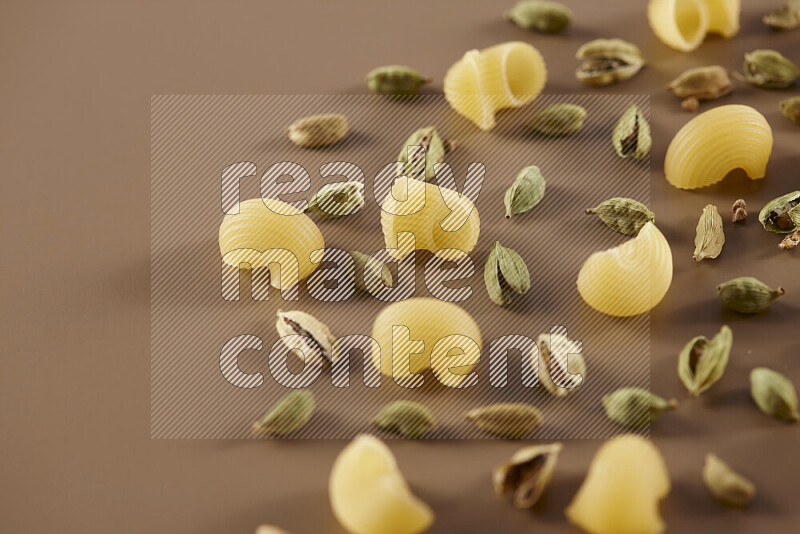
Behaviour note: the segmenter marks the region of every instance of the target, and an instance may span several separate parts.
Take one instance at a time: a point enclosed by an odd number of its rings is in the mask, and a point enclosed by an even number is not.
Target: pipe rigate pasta
[[[675,49],[686,52],[696,49],[703,41],[708,33],[718,34],[726,38],[730,38],[738,33],[740,25],[741,0],[650,0],[648,7],[648,19],[651,27],[656,36],[667,45]]]

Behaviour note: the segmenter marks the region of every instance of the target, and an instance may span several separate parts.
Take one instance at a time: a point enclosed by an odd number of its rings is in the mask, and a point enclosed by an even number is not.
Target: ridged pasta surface
[[[651,28],[659,39],[667,45],[675,49],[686,52],[696,49],[703,41],[708,33],[718,34],[724,37],[729,38],[737,34],[740,27],[739,21],[741,6],[741,0],[651,0],[648,5],[648,18]]]

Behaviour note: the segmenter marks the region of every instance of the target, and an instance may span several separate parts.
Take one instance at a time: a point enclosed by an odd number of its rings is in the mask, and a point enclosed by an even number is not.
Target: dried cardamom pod
[[[645,63],[640,51],[636,45],[620,39],[596,39],[580,47],[576,54],[577,59],[586,60],[576,71],[576,76],[578,80],[589,85],[598,86],[608,85],[629,79],[639,72]]]
[[[665,413],[677,409],[677,403],[675,399],[667,400],[644,389],[631,387],[619,389],[603,397],[602,402],[605,411],[609,419],[632,430],[638,430],[657,420]]]
[[[533,507],[546,489],[552,477],[557,462],[558,456],[563,447],[561,443],[529,446],[519,450],[507,461],[495,467],[493,471],[493,483],[496,494],[501,498],[511,493],[513,506],[520,509],[527,509]]]
[[[789,379],[780,373],[764,367],[753,368],[750,374],[751,397],[762,412],[777,419],[796,423],[800,417],[798,413],[798,400],[795,388]]]
[[[631,105],[622,116],[613,130],[612,139],[613,144],[616,151],[619,156],[624,158],[631,157],[638,160],[645,159],[650,151],[652,141],[649,124],[637,106]]]
[[[571,104],[557,104],[548,107],[535,115],[528,126],[532,133],[548,137],[564,137],[578,132],[582,129],[587,113],[583,107]]]
[[[586,214],[595,214],[610,228],[618,232],[628,235],[637,235],[640,229],[647,223],[655,220],[654,213],[648,209],[645,205],[635,200],[627,198],[616,197],[605,201],[596,207],[585,210]]]
[[[506,191],[504,199],[506,215],[507,219],[514,215],[525,213],[537,205],[544,197],[546,184],[543,176],[540,170],[537,166],[528,166],[521,170],[518,174],[510,188]]]
[[[800,226],[800,191],[795,191],[772,200],[766,204],[759,214],[759,220],[764,228],[769,232],[778,233],[788,233]]]
[[[497,304],[503,306],[511,303],[511,291],[524,295],[530,288],[530,277],[528,269],[523,259],[514,250],[504,247],[495,241],[484,268],[484,279],[490,299]]]
[[[303,118],[293,123],[288,127],[287,132],[290,140],[295,144],[302,147],[313,148],[328,146],[336,143],[343,139],[348,133],[348,124],[347,119],[344,115],[338,114],[324,114]]]
[[[453,143],[442,139],[437,130],[436,125],[419,129],[410,135],[404,144],[398,159],[398,174],[423,181],[435,177],[435,166],[443,162],[446,154],[452,150]],[[422,147],[422,150],[410,148],[411,147]]]
[[[522,403],[499,403],[471,410],[466,415],[467,419],[471,420],[480,430],[501,438],[512,439],[520,439],[534,432],[542,420],[542,413],[533,406]]]
[[[746,203],[744,199],[737,199],[732,206],[732,222],[735,223],[745,221],[747,214],[746,207]]]
[[[718,333],[710,340],[703,336],[697,336],[687,343],[680,353],[678,363],[678,373],[679,377],[691,396],[696,397],[708,389],[720,379],[724,373],[727,366],[732,345],[732,331],[727,325],[723,325]]]
[[[505,18],[521,28],[551,34],[559,33],[571,24],[573,16],[572,12],[567,7],[560,3],[546,0],[520,0],[514,7],[505,14]]]
[[[778,247],[782,250],[788,250],[792,249],[796,247],[800,244],[800,227],[789,234],[787,234],[779,244]]]
[[[308,391],[294,391],[284,397],[260,420],[253,424],[253,433],[266,433],[278,435],[284,435],[293,432],[306,424],[313,414],[315,403],[312,393]]]
[[[743,79],[756,86],[767,89],[783,89],[794,85],[800,75],[800,69],[790,60],[775,50],[759,49],[745,54],[744,71]]]
[[[725,240],[722,219],[716,206],[712,205],[707,205],[704,209],[696,228],[695,249],[693,255],[693,259],[697,262],[708,258],[712,259],[718,257],[722,250]]]
[[[785,4],[769,14],[764,16],[762,20],[767,25],[777,30],[787,30],[800,27],[800,0],[788,0]]]
[[[435,419],[430,410],[420,403],[409,401],[395,401],[382,408],[373,422],[379,427],[387,431],[398,434],[404,437],[415,439],[419,438],[435,428]]]
[[[330,219],[353,214],[362,208],[365,203],[363,192],[365,184],[355,181],[329,183],[318,190],[309,201],[306,211],[326,219]]]
[[[288,348],[302,351],[305,356],[306,363],[319,366],[326,366],[337,361],[340,355],[338,352],[334,353],[332,347],[336,338],[325,325],[312,316],[304,312],[296,311],[284,312],[278,309],[277,316],[276,329],[283,342]]]
[[[706,455],[702,476],[705,485],[711,494],[721,503],[733,507],[744,507],[751,501],[755,494],[755,487],[752,482],[735,472],[725,463],[712,453]]]
[[[715,66],[700,67],[687,70],[672,81],[668,86],[674,95],[683,99],[682,106],[688,111],[693,111],[697,109],[698,101],[715,99],[730,93],[732,89],[732,83],[729,71],[723,67],[714,65]]]
[[[800,126],[800,96],[797,97],[793,97],[783,100],[779,104],[782,114]]]
[[[537,339],[537,349],[532,351],[531,365],[538,374],[539,381],[548,392],[557,397],[565,396],[578,390],[586,376],[586,365],[582,353],[582,345],[578,342],[571,341],[564,334],[541,334]]]
[[[717,294],[726,308],[742,313],[758,313],[766,310],[775,299],[785,294],[785,290],[781,287],[774,289],[753,277],[740,277],[721,284],[717,286]]]
[[[407,97],[412,97],[418,95],[420,87],[425,84],[430,83],[432,79],[424,76],[412,68],[400,65],[390,65],[376,68],[368,73],[366,79],[368,87],[372,92],[383,95],[400,98]]]
[[[355,286],[366,293],[371,293],[367,285],[367,280],[376,279],[380,279],[384,287],[392,287],[393,283],[392,273],[386,264],[366,254],[356,251],[350,252],[355,264]]]

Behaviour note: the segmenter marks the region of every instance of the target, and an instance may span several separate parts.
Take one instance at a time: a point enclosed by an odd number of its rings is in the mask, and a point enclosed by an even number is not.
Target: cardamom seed
[[[733,507],[744,507],[751,501],[755,494],[755,487],[752,482],[734,471],[724,462],[712,453],[707,453],[702,474],[702,478],[709,492],[721,503]]]
[[[782,114],[795,123],[800,125],[800,96],[796,97],[792,97],[781,101],[779,104]]]
[[[577,59],[585,60],[583,64],[576,70],[576,78],[583,83],[595,86],[604,86],[629,79],[639,72],[645,63],[640,51],[636,45],[620,39],[596,39],[581,46],[576,53]]]
[[[322,218],[329,219],[335,218],[352,214],[359,210],[364,206],[365,202],[363,193],[364,189],[364,184],[356,181],[329,183],[318,190],[309,201],[306,211],[314,214]]]
[[[629,387],[619,389],[603,397],[602,402],[605,411],[609,419],[623,426],[633,430],[638,430],[659,419],[665,412],[675,410],[677,406],[677,400],[667,400],[642,388]]]
[[[792,86],[800,76],[800,69],[790,60],[775,50],[759,49],[745,54],[743,79],[756,86],[767,89],[782,89]]]
[[[769,14],[763,17],[763,22],[774,29],[779,30],[787,30],[800,27],[800,0],[788,0],[785,4]]]
[[[527,509],[533,507],[546,489],[553,475],[559,454],[563,447],[561,443],[529,446],[519,450],[507,461],[495,467],[493,471],[493,483],[496,494],[501,498],[511,493],[513,506],[520,509]]]
[[[253,433],[266,433],[280,435],[288,434],[304,426],[312,416],[315,405],[314,397],[310,391],[294,391],[284,397],[260,420],[253,424]]]
[[[432,79],[424,76],[412,68],[400,65],[390,65],[376,68],[369,72],[366,77],[368,88],[373,92],[379,94],[397,98],[410,97],[418,95],[420,87],[425,84],[430,83]]]
[[[481,430],[497,437],[509,439],[520,439],[534,432],[542,422],[542,415],[540,411],[531,405],[520,403],[498,403],[492,405],[475,409],[468,412],[466,416],[471,421]]]
[[[744,199],[738,199],[733,203],[732,208],[732,222],[735,223],[745,221],[747,214],[746,207],[746,203]]]
[[[681,101],[681,108],[685,111],[692,113],[696,111],[699,107],[699,102],[698,98],[692,96],[686,98]]]
[[[514,215],[525,213],[537,205],[544,197],[546,184],[543,176],[540,170],[537,166],[528,166],[521,170],[518,174],[510,188],[506,191],[504,199],[506,214],[507,219]]]
[[[443,162],[446,154],[451,151],[454,145],[452,142],[443,140],[437,130],[436,125],[419,129],[410,135],[404,144],[398,159],[398,174],[423,181],[435,177],[435,166]],[[414,149],[409,147],[423,147],[420,149]]]
[[[648,209],[645,205],[635,200],[627,198],[616,197],[605,201],[596,207],[585,210],[586,214],[596,214],[609,228],[626,235],[637,235],[643,226],[649,222],[654,222],[655,218],[654,213]]]
[[[753,368],[750,374],[751,396],[756,404],[762,412],[777,419],[796,423],[800,417],[798,413],[798,400],[795,388],[791,381],[779,372],[763,367]]]
[[[726,369],[732,345],[732,331],[727,325],[723,325],[718,333],[710,341],[704,336],[697,336],[687,343],[680,353],[678,361],[678,373],[679,377],[691,396],[696,397],[716,383],[722,376]]]
[[[289,126],[287,132],[290,140],[295,144],[302,147],[311,148],[317,148],[332,145],[343,139],[348,134],[348,124],[347,119],[344,115],[338,114],[322,114],[308,117],[300,119]]]
[[[722,219],[716,206],[712,205],[707,205],[704,209],[696,228],[695,249],[693,255],[694,261],[698,262],[708,258],[712,259],[718,257],[722,250],[725,240]]]
[[[503,306],[511,303],[511,292],[513,291],[523,295],[530,289],[530,275],[523,259],[514,250],[504,247],[496,240],[486,261],[484,272],[484,279],[490,299],[497,304]]]
[[[795,191],[772,200],[766,204],[759,214],[759,220],[764,228],[768,231],[774,233],[788,233],[800,226],[800,191]]]
[[[740,277],[721,284],[717,288],[718,296],[726,308],[742,313],[758,313],[766,310],[775,299],[786,293],[782,286],[775,289],[752,277]]]
[[[328,327],[309,314],[298,311],[284,312],[278,309],[277,316],[276,329],[282,341],[289,349],[300,350],[304,355],[306,363],[313,365],[326,367],[331,363],[335,363],[340,356],[337,350],[335,354],[332,348],[336,338],[331,332]]]
[[[528,126],[531,132],[547,137],[562,137],[574,134],[578,132],[582,129],[587,113],[583,107],[571,104],[557,104],[548,107],[535,115]]]
[[[417,439],[435,428],[435,420],[430,410],[420,403],[409,401],[395,401],[383,407],[373,422],[379,427],[385,430],[408,438]]]
[[[689,111],[697,110],[698,101],[715,99],[728,94],[732,91],[732,83],[729,71],[723,67],[715,65],[714,66],[700,67],[687,70],[672,81],[668,86],[674,95],[683,99],[682,106]]]
[[[393,277],[391,272],[386,264],[366,254],[356,251],[350,252],[355,264],[355,283],[356,287],[365,292],[371,294],[371,292],[367,284],[367,280],[378,279],[382,282],[383,287],[392,287],[393,283]]]
[[[564,334],[541,334],[537,340],[538,350],[534,348],[531,364],[538,374],[539,381],[548,392],[557,397],[561,397],[576,392],[585,379],[586,371],[586,365],[582,353],[582,346],[578,343],[571,341]]]
[[[545,0],[520,0],[514,7],[505,14],[505,18],[523,29],[533,30],[544,33],[553,34],[559,33],[571,24],[573,16],[572,11],[561,3]]]
[[[623,158],[632,157],[638,160],[642,160],[646,158],[650,151],[652,141],[649,124],[637,106],[632,104],[625,112],[620,119],[613,130],[612,139],[613,144],[618,155]]]
[[[786,235],[778,246],[782,250],[788,250],[792,249],[796,247],[800,244],[800,227],[789,234]]]

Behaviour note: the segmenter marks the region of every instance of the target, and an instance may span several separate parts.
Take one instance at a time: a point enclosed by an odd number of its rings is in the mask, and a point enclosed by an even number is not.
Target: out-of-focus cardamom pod
[[[767,89],[783,89],[794,85],[800,75],[800,69],[790,60],[775,50],[759,49],[745,54],[743,79],[756,86]]]
[[[722,219],[716,206],[712,205],[707,205],[704,209],[696,228],[695,249],[693,255],[693,259],[697,262],[708,258],[712,259],[718,257],[722,250],[725,240]]]
[[[746,203],[744,199],[737,199],[732,206],[732,222],[736,223],[744,221],[748,215],[746,209]]]
[[[583,107],[572,104],[557,104],[548,107],[535,115],[528,126],[532,133],[548,137],[564,137],[578,132],[582,129],[587,113]]]
[[[355,264],[355,283],[356,287],[365,292],[371,294],[368,281],[373,279],[382,281],[382,287],[388,288],[393,286],[393,280],[392,273],[386,264],[366,254],[356,251],[350,252]],[[380,290],[381,286],[376,289]]]
[[[800,0],[788,0],[785,4],[769,14],[763,17],[763,22],[774,29],[779,30],[787,30],[800,27]]]
[[[672,81],[668,86],[674,95],[682,99],[684,103],[688,100],[692,100],[691,104],[687,103],[685,109],[694,111],[698,101],[715,99],[730,93],[732,89],[732,83],[729,71],[723,67],[714,65],[715,66],[700,67],[687,70]]]
[[[631,387],[619,389],[603,397],[602,403],[608,418],[617,423],[632,430],[638,430],[657,420],[665,413],[677,409],[677,403],[675,399],[667,400],[644,389]]]
[[[705,485],[711,494],[721,503],[733,507],[744,507],[751,501],[755,494],[755,487],[752,482],[734,471],[724,462],[711,452],[706,457],[702,475]]]
[[[298,311],[285,312],[279,309],[277,315],[276,330],[281,337],[281,341],[289,348],[299,350],[303,353],[307,364],[325,367],[337,361],[341,354],[333,352],[333,344],[336,339],[327,326],[309,314]]]
[[[368,87],[372,92],[383,95],[399,98],[417,96],[421,86],[431,82],[431,78],[425,77],[411,67],[399,65],[389,65],[376,68],[369,72],[366,78]]]
[[[288,434],[304,426],[310,419],[314,411],[315,403],[312,393],[308,391],[294,391],[284,397],[260,420],[253,424],[253,432],[258,433],[266,433],[278,435]]]
[[[435,167],[444,161],[445,155],[454,147],[451,142],[443,140],[437,130],[436,125],[419,129],[410,135],[404,144],[398,158],[398,175],[425,181],[435,176]]]
[[[793,97],[780,101],[779,106],[783,115],[796,124],[800,125],[800,96]]]
[[[785,236],[778,246],[782,250],[789,250],[794,248],[800,245],[800,227]]]
[[[530,275],[527,267],[520,255],[513,250],[502,246],[496,241],[492,248],[484,268],[484,279],[490,299],[497,304],[503,306],[511,303],[511,291],[524,294],[530,289]]]
[[[649,222],[654,222],[655,218],[654,213],[648,209],[645,205],[635,200],[627,198],[616,197],[606,200],[596,207],[585,210],[587,214],[595,214],[610,228],[618,232],[628,235],[637,235],[643,226]]]
[[[435,428],[435,419],[430,410],[420,403],[409,401],[395,401],[382,408],[374,420],[377,426],[387,431],[398,434],[404,437],[415,439],[419,438]]]
[[[542,422],[542,415],[540,411],[531,405],[520,403],[498,403],[469,411],[465,417],[470,420],[481,430],[497,437],[509,439],[521,439],[534,432]]]
[[[537,166],[528,166],[519,172],[514,182],[505,194],[504,200],[506,215],[507,219],[514,215],[525,213],[537,205],[544,197],[546,184],[543,176],[540,170]]]
[[[573,16],[572,12],[567,7],[560,3],[546,0],[520,0],[514,7],[505,14],[505,18],[514,23],[521,28],[551,34],[559,33],[571,24]]]
[[[758,313],[766,310],[775,299],[785,294],[785,290],[781,287],[774,289],[753,277],[740,277],[721,284],[717,286],[717,294],[726,308],[742,313]]]
[[[287,132],[290,139],[293,143],[299,146],[309,148],[314,148],[328,146],[336,143],[343,139],[348,133],[348,124],[347,119],[344,115],[338,114],[324,114],[307,117],[300,119],[289,126]]]
[[[732,331],[727,325],[723,325],[718,333],[710,340],[703,336],[697,336],[686,344],[680,353],[678,361],[678,373],[679,377],[691,396],[696,397],[708,389],[720,379],[724,373],[727,366],[732,345]]]
[[[564,396],[576,392],[585,379],[586,373],[586,365],[582,353],[582,344],[568,339],[564,334],[553,333],[551,334],[541,334],[537,339],[537,348],[532,350],[531,364],[538,377],[539,381],[548,392],[557,397]]]
[[[798,400],[795,388],[791,381],[779,372],[763,367],[753,368],[750,374],[751,397],[762,412],[777,419],[795,423],[800,417],[798,413]]]
[[[795,228],[800,227],[800,191],[795,191],[772,200],[766,204],[759,214],[759,220],[764,228],[768,231],[775,233],[787,233],[792,232]]]
[[[355,181],[329,183],[318,190],[309,201],[306,212],[312,213],[322,218],[330,219],[349,215],[357,212],[364,206],[365,202],[363,193],[365,184]]]
[[[613,130],[612,139],[613,144],[616,151],[619,156],[624,158],[633,157],[634,159],[641,160],[646,158],[650,151],[652,143],[650,128],[649,124],[637,106],[632,104],[624,113]]]
[[[620,39],[597,39],[581,46],[576,53],[577,59],[585,60],[575,73],[578,80],[589,85],[598,86],[608,85],[629,79],[639,72],[645,63],[640,51],[636,45]]]
[[[495,467],[493,474],[493,483],[496,494],[501,498],[511,493],[513,505],[519,509],[528,509],[535,505],[547,487],[552,477],[557,462],[558,456],[563,447],[561,443],[538,445],[525,447],[519,450],[507,461]]]
[[[284,530],[274,526],[270,525],[261,525],[256,529],[255,534],[288,534],[288,532]]]

